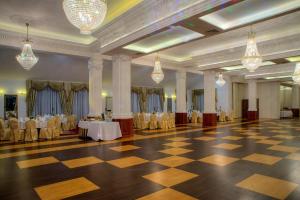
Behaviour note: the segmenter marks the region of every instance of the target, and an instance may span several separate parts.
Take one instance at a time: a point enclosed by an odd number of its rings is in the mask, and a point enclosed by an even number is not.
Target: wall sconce
[[[166,100],[168,97],[168,95],[166,93],[165,96]]]
[[[26,95],[27,94],[26,90],[17,90],[17,94],[20,95]]]
[[[1,96],[5,94],[5,90],[4,89],[0,89],[0,94]]]
[[[176,95],[172,95],[172,97],[171,95],[172,99],[176,99]]]
[[[107,92],[103,91],[101,95],[103,96],[101,97],[107,97],[108,93],[107,95]]]

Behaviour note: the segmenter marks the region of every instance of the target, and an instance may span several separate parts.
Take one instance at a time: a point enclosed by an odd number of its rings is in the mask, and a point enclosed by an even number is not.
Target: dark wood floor
[[[166,132],[160,131],[137,131],[135,137],[109,142],[80,141],[76,136],[67,136],[54,141],[13,145],[8,143],[0,143],[0,199],[31,199],[98,199],[104,200],[109,199],[124,200],[141,199],[145,200],[162,199],[179,199],[234,200],[238,199],[245,200],[258,200],[279,199],[300,200],[300,120],[275,120],[273,121],[262,121],[254,123],[239,123],[219,126],[215,129],[203,129],[199,126],[192,125],[182,126]]]

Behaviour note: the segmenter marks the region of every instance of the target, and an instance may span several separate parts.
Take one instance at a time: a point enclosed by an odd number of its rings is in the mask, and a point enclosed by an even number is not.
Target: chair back
[[[47,128],[55,128],[55,118],[52,118],[48,120],[47,124]]]
[[[18,130],[19,128],[19,126],[18,119],[14,118],[11,118],[9,121],[9,125],[10,129],[14,130]]]
[[[28,129],[36,129],[37,128],[36,121],[34,120],[28,120],[30,121],[26,121],[25,124],[25,128]]]
[[[5,128],[5,124],[3,119],[0,119],[0,130],[4,130]]]

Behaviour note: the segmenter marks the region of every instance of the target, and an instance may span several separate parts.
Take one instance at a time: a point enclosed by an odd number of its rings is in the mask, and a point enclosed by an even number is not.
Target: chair
[[[227,120],[230,121],[234,121],[234,112],[232,110],[227,117]]]
[[[59,116],[55,116],[54,118],[56,130],[56,137],[58,137],[62,134],[63,134],[61,123],[61,118]]]
[[[161,121],[159,125],[160,128],[164,130],[168,130],[169,127],[168,124],[169,117],[167,113],[164,113],[162,116]]]
[[[146,129],[147,128],[147,124],[145,118],[145,113],[140,113],[139,115],[138,128],[141,129]]]
[[[70,125],[70,130],[73,130],[77,128],[77,122],[76,124],[77,118],[75,115],[71,115],[70,118],[69,124],[70,122],[69,127]]]
[[[19,124],[18,119],[14,118],[11,118],[9,121],[9,125],[11,133],[10,136],[10,140],[15,143],[16,142],[18,142],[21,138],[21,134],[23,133],[24,135],[24,131],[21,131],[19,128]]]
[[[170,113],[169,116],[171,123],[171,128],[176,128],[175,119],[175,113]]]
[[[193,111],[192,114],[192,123],[197,123],[197,121],[198,115],[196,111]]]
[[[36,141],[38,137],[38,133],[36,125],[36,121],[34,120],[28,120],[30,121],[26,121],[25,124],[26,129],[25,130],[25,141]]]
[[[223,111],[221,111],[219,118],[220,123],[221,122],[225,122],[226,120],[226,113]]]
[[[40,138],[43,139],[52,139],[56,137],[57,137],[56,131],[55,120],[56,119],[52,118],[48,120],[47,124],[47,128],[42,128],[40,131]]]
[[[9,140],[10,138],[10,133],[11,135],[10,129],[5,127],[5,124],[3,119],[0,119],[0,141],[3,140]]]
[[[134,113],[133,116],[133,120],[134,128],[137,129],[138,127],[138,122],[139,124],[138,120],[139,121],[138,113]]]
[[[153,113],[152,115],[151,113],[149,124],[149,129],[151,130],[159,128],[158,127],[157,115]]]

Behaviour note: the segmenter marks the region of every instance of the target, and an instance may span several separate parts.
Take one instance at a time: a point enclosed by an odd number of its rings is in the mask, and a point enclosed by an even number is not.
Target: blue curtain
[[[36,100],[34,106],[32,114],[32,116],[50,114],[52,115],[61,114],[63,113],[61,104],[59,92],[56,91],[48,87],[41,91],[38,91],[37,93]]]
[[[161,105],[160,98],[161,97],[157,94],[152,94],[147,96],[147,108],[149,113],[156,112],[162,112],[163,108],[163,105]]]
[[[131,94],[131,108],[133,113],[135,113],[140,112],[140,108],[139,99],[140,98],[138,94],[133,92]]]
[[[88,91],[86,90],[81,90],[74,93],[73,104],[73,114],[76,115],[78,120],[79,120],[83,117],[88,115],[89,111],[89,98]]]

